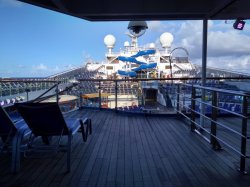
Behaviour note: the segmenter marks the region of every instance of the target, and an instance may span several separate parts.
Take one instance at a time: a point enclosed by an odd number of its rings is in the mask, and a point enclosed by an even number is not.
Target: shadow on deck
[[[2,154],[0,157],[0,186],[109,186],[204,186],[249,186],[250,182],[250,175],[241,175],[237,170],[239,160],[237,160],[225,150],[217,151],[212,150],[209,144],[201,138],[193,133],[180,121],[172,117],[136,116],[119,114],[109,111],[79,110],[69,114],[69,117],[80,117],[87,116],[92,119],[93,133],[88,139],[87,143],[82,142],[80,133],[73,138],[72,155],[71,165],[72,167],[71,173],[67,174],[64,173],[66,165],[66,153],[60,153],[53,157],[48,159],[27,159],[23,158],[21,162],[21,170],[18,174],[14,175],[10,173],[10,157]]]

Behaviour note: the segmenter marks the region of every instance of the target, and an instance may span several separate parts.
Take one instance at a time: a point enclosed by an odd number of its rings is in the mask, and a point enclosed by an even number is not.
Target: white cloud
[[[217,68],[222,69],[233,71],[240,72],[248,73],[249,75],[250,69],[250,55],[245,55],[241,56],[230,56],[212,57],[208,57],[207,60],[207,66],[209,67],[213,67]],[[192,61],[192,63],[201,65],[201,63],[202,63],[200,58],[195,58],[197,59],[191,59]]]
[[[227,24],[223,21],[209,21],[208,40],[208,54],[207,65],[213,67],[248,73],[250,70],[250,57],[249,53],[250,49],[250,37],[249,33],[240,31],[234,30],[230,24]],[[184,21],[179,28],[177,26],[175,29],[175,39],[173,44],[172,49],[176,47],[182,47],[186,48],[189,52],[191,61],[195,63],[201,64],[202,48],[202,21]]]
[[[36,65],[38,66],[33,66],[32,70],[32,74],[34,74],[38,73],[39,75],[43,75],[43,76],[47,75],[51,75],[61,72],[69,70],[75,68],[75,66],[71,64],[62,64],[61,66],[49,67],[41,63],[42,64]]]
[[[44,71],[48,70],[48,67],[45,65],[41,63],[42,64],[36,65],[38,66],[33,66],[33,69],[36,70],[40,70]]]
[[[26,68],[26,65],[20,64],[17,65],[18,69],[22,69]]]
[[[53,68],[53,72],[60,72],[60,68],[57,66]]]
[[[75,66],[71,64],[68,64],[64,66],[64,68],[65,70],[69,70],[75,68]]]
[[[209,21],[208,44],[208,56],[211,57],[230,56],[234,55],[236,56],[245,55],[249,54],[250,48],[250,36],[247,35],[232,29],[227,26],[224,27],[225,23],[222,21],[216,24],[211,21]],[[187,49],[190,53],[191,58],[201,57],[202,41],[202,21],[187,21],[182,23],[180,28],[175,35],[176,35],[174,43],[175,46],[181,46]],[[217,29],[221,29],[225,29],[223,31]]]
[[[249,73],[250,63],[250,55],[245,55],[243,56],[238,57],[236,56],[229,56],[223,57],[209,58],[208,61],[208,65],[213,67],[215,66],[219,67],[223,69],[228,69],[234,71],[242,71],[248,73]]]
[[[208,43],[209,55],[212,56],[229,56],[233,54],[238,55],[245,55],[249,54],[250,48],[250,36],[244,35],[236,31],[232,30],[227,32],[217,31],[213,31],[209,33],[208,39]]]
[[[148,23],[147,21],[148,29],[152,31],[156,31],[161,32],[165,27],[165,25],[160,21],[149,21]]]
[[[91,57],[91,56],[87,51],[83,50],[82,53],[83,58],[86,62],[87,61],[92,58]]]

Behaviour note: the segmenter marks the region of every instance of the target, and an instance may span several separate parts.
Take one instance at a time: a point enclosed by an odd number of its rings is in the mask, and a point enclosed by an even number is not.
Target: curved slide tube
[[[138,76],[137,75],[135,71],[126,71],[118,70],[118,74],[125,76],[134,77]]]
[[[137,57],[146,55],[153,54],[157,51],[155,50],[143,50],[145,51],[140,51],[136,54],[132,56],[130,56],[136,58]]]
[[[147,64],[145,62],[137,61],[135,57],[129,57],[119,56],[118,59],[119,60],[126,62],[132,62],[138,64]]]
[[[140,64],[140,66],[136,68],[132,69],[132,71],[126,71],[118,70],[118,74],[126,76],[135,77],[137,76],[135,75],[137,75],[135,71],[139,71],[143,69],[154,68],[157,66],[157,63],[153,63],[147,64],[147,63],[136,60],[136,57],[152,54],[153,54],[157,51],[153,50],[143,50],[145,51],[140,51],[136,54],[130,57],[119,56],[118,59],[119,60],[126,62],[130,62],[138,64]]]
[[[144,64],[136,68],[132,69],[132,71],[139,71],[143,69],[154,68],[157,66],[157,63],[152,63],[148,64]]]

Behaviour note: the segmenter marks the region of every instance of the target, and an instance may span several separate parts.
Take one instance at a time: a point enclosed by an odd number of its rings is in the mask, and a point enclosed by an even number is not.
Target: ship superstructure
[[[148,48],[144,47],[140,47],[138,44],[138,38],[144,34],[147,27],[146,22],[134,22],[130,22],[128,28],[130,32],[126,34],[131,38],[131,42],[125,41],[124,44],[124,48],[117,52],[112,51],[115,45],[116,41],[116,37],[110,34],[105,36],[104,42],[108,50],[106,54],[106,63],[99,69],[107,76],[112,76],[146,78],[164,78],[190,76],[190,73],[195,70],[195,67],[190,63],[187,50],[181,47],[175,48],[173,49],[171,48],[174,38],[172,34],[168,32],[164,32],[160,37],[161,48],[157,47],[155,43],[150,43]],[[181,50],[185,52],[185,56],[178,57],[174,57],[173,52],[177,50]],[[178,72],[183,72],[185,69],[186,74],[180,73]],[[130,25],[136,25],[133,27]]]

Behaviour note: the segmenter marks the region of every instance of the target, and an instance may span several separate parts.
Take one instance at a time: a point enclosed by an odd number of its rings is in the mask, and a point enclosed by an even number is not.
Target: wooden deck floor
[[[87,116],[92,119],[93,133],[88,139],[87,143],[82,142],[80,132],[76,137],[74,135],[71,165],[72,169],[71,173],[66,174],[66,153],[60,153],[52,158],[28,159],[23,158],[21,164],[21,170],[18,174],[14,175],[10,173],[10,158],[6,155],[0,155],[0,186],[85,186],[150,186],[228,186],[250,186],[250,175],[242,175],[237,171],[238,161],[225,150],[222,150],[217,152],[211,149],[210,145],[201,138],[192,132],[182,123],[178,120],[170,117],[136,116],[128,116],[119,114],[109,111],[101,111],[81,110],[70,114],[70,117],[80,117]]]

